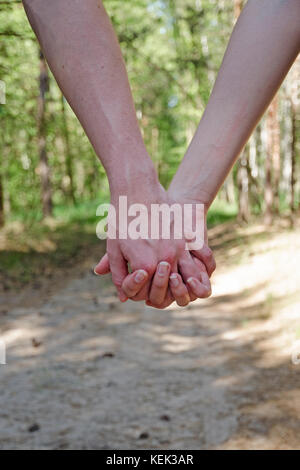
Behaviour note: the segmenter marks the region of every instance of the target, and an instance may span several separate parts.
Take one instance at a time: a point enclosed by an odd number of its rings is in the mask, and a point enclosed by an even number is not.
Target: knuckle
[[[130,298],[134,296],[136,292],[135,291],[132,287],[127,285],[123,285],[122,288],[126,295]]]
[[[157,265],[155,262],[146,262],[148,263],[144,263],[142,269],[143,269],[151,275],[156,271]]]
[[[202,298],[207,298],[211,296],[211,292],[209,291],[205,291],[202,296]]]
[[[157,308],[161,310],[163,310],[165,309],[174,302],[174,298],[172,296],[168,295],[167,296],[167,297],[163,299],[159,302],[156,301],[157,305],[156,309]]]
[[[146,300],[145,296],[141,293],[137,293],[139,294],[133,295],[131,298],[130,296],[131,300],[136,301],[134,302],[142,301]]]
[[[176,258],[175,253],[169,251],[165,251],[164,250],[163,255],[159,256],[159,261],[157,262],[167,262],[171,267],[175,259]]]
[[[162,308],[163,303],[163,299],[159,299],[157,295],[151,295],[151,293],[149,298],[151,302],[155,307],[156,308]]]
[[[166,261],[171,266],[173,265],[176,259],[176,256],[170,255],[164,255],[163,260],[161,261]]]
[[[188,271],[188,269],[191,265],[191,263],[189,259],[180,259],[179,267],[180,265],[180,270],[184,272],[187,271]]]
[[[211,249],[211,248],[206,245],[205,250],[205,254],[206,252],[207,257],[213,257],[213,253]]]
[[[200,250],[201,256],[205,261],[211,260],[213,256],[212,250],[206,245]]]
[[[151,306],[154,308],[160,308],[156,301],[150,296],[149,299],[151,303]]]
[[[182,285],[178,288],[177,292],[177,296],[180,297],[184,297],[188,295],[188,292],[185,286],[183,285]]]
[[[164,288],[166,285],[168,279],[167,276],[161,277],[155,276],[153,279],[152,284],[155,288],[160,289]]]
[[[196,300],[197,298],[197,297],[193,292],[189,292],[190,300],[192,302]]]
[[[166,303],[162,304],[158,304],[157,306],[154,307],[160,310],[163,310],[167,308],[169,304],[165,304]]]
[[[178,306],[179,306],[183,307],[188,305],[189,304],[189,300],[186,298],[182,298],[184,299],[178,299],[177,302]]]

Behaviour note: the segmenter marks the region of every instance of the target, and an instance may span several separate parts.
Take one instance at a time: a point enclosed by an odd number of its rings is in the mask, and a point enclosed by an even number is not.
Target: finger
[[[201,275],[201,280],[203,285],[205,285],[209,293],[209,297],[211,295],[211,291],[212,291],[211,287],[211,283],[208,275],[206,272],[202,272]]]
[[[210,289],[207,288],[204,284],[200,290],[199,287],[196,291],[193,289],[191,284],[187,282],[189,278],[194,278],[201,284],[202,282],[201,271],[205,271],[205,267],[202,265],[201,261],[195,262],[193,258],[189,252],[185,251],[178,261],[179,269],[181,275],[183,280],[187,287],[191,300],[195,300],[195,296],[199,297],[198,293],[201,293],[200,298],[207,298],[210,294]],[[202,267],[200,270],[200,262]]]
[[[128,274],[128,267],[127,262],[124,258],[120,250],[117,250],[117,252],[114,251],[113,254],[109,254],[109,263],[111,271],[112,276],[112,280],[115,285],[117,289],[120,301],[123,302],[127,301],[128,299],[122,288],[122,285],[125,279]]]
[[[153,304],[150,300],[146,301],[146,304],[151,307],[158,309],[164,309],[166,308],[174,302],[173,295],[172,297],[171,293],[167,293],[166,297],[162,304],[161,305]]]
[[[150,300],[146,301],[146,304],[153,307],[153,308],[160,309],[164,309],[170,305],[174,302],[174,298],[169,288],[168,287],[167,292],[164,300],[160,305],[154,304],[152,304]]]
[[[126,277],[122,285],[123,292],[128,296],[126,297],[131,298],[137,295],[141,290],[144,286],[148,279],[148,273],[144,270],[137,270]]]
[[[149,294],[151,286],[152,279],[154,274],[155,274],[157,267],[157,262],[154,258],[153,260],[151,254],[144,253],[144,256],[147,261],[144,261],[141,266],[136,260],[132,263],[133,272],[137,271],[137,270],[141,269],[147,272],[148,276],[147,280],[136,295],[135,296],[131,298],[131,300],[138,301],[144,300],[143,301],[150,299],[149,298]]]
[[[101,258],[101,259],[94,269],[94,271],[96,275],[104,275],[109,273],[110,272],[110,268],[109,261],[107,253]]]
[[[196,300],[197,298],[197,297],[192,291],[189,286],[186,286],[189,294],[190,300],[190,302],[192,302]]]
[[[201,250],[195,250],[191,251],[192,255],[193,255],[204,263],[206,269],[209,276],[210,278],[216,267],[216,263],[213,254],[212,250],[206,245],[204,245]]]
[[[211,295],[211,291],[202,283],[196,278],[192,277],[191,277],[187,279],[187,283],[194,294],[199,298],[206,298],[210,296]]]
[[[170,270],[170,264],[165,261],[161,261],[158,265],[155,273],[153,278],[150,290],[149,297],[150,302],[155,305],[159,305],[163,304],[168,289],[168,285]]]
[[[205,267],[203,263],[198,259],[194,257],[193,258],[194,263],[199,267],[199,269],[201,278],[201,282],[206,286],[209,291],[211,291],[211,283]]]
[[[180,274],[176,273],[172,273],[170,277],[170,289],[174,298],[179,306],[185,306],[189,304],[190,300],[190,298],[187,287],[184,284],[180,275]]]

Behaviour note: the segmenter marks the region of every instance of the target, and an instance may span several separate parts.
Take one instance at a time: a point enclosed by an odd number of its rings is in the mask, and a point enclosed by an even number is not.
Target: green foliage
[[[230,204],[219,198],[217,198],[213,203],[207,214],[207,224],[209,228],[214,226],[231,220],[236,217],[238,212],[238,208],[236,204]]]
[[[163,186],[168,186],[183,156],[207,102],[231,32],[233,23],[233,0],[136,0],[132,1],[106,0],[105,5],[117,32],[126,63],[139,121],[147,148],[154,162]],[[6,83],[6,105],[0,105],[0,176],[3,189],[6,220],[18,219],[24,221],[40,220],[42,216],[41,191],[37,134],[37,109],[39,65],[39,48],[20,2],[0,1],[0,79]],[[51,173],[51,184],[55,216],[69,217],[70,209],[76,203],[83,204],[109,197],[108,186],[104,170],[98,161],[82,129],[69,106],[65,103],[65,119],[62,111],[63,105],[61,93],[50,73],[50,88],[46,98],[46,146]],[[263,182],[264,152],[257,144],[257,156],[259,191],[252,184],[250,188],[255,197],[250,196],[252,213],[260,213],[264,206]],[[236,214],[233,203],[228,206],[224,202],[222,208],[214,210],[209,217],[210,223],[214,224]],[[287,205],[287,183],[280,187],[280,207],[284,209]],[[69,161],[73,175],[73,196],[68,166]],[[290,127],[283,125],[283,132],[290,132]],[[299,190],[295,196],[297,205],[299,201]],[[226,196],[223,189],[220,198]],[[296,132],[298,138],[299,125]]]

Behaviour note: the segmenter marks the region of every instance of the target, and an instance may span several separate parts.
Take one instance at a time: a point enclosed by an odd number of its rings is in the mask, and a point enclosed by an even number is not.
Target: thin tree
[[[280,175],[281,168],[280,147],[280,127],[278,111],[279,105],[279,95],[277,94],[273,100],[271,107],[272,109],[272,120],[270,132],[272,136],[272,146],[273,180],[273,188],[274,196],[273,209],[273,213],[277,215],[279,214],[279,197]]]
[[[272,223],[274,213],[279,214],[279,191],[280,169],[280,128],[278,118],[278,95],[276,95],[268,109],[266,119],[266,149],[265,172],[265,208],[264,219],[266,224],[269,225]]]
[[[248,162],[249,156],[249,147],[248,145],[244,150],[242,155],[239,160],[237,164],[237,177],[238,199],[238,218],[239,220],[247,222],[249,218],[249,188],[248,173],[247,168],[249,164]],[[236,21],[241,13],[243,6],[243,0],[234,0],[234,21]]]
[[[248,222],[250,213],[249,208],[249,189],[248,170],[249,150],[249,146],[248,144],[244,150],[242,155],[238,161],[237,165],[237,178],[238,196],[239,194],[238,201],[238,219],[244,222]]]
[[[46,103],[46,94],[49,90],[49,77],[48,68],[44,57],[41,50],[39,54],[40,60],[39,89],[38,106],[38,119],[37,117],[38,135],[39,161],[39,172],[41,180],[42,203],[43,215],[45,217],[52,215],[52,196],[51,189],[50,170],[46,146],[46,121],[45,117]]]
[[[293,216],[297,209],[296,204],[296,194],[297,172],[297,125],[299,122],[299,118],[298,114],[299,110],[299,105],[300,101],[298,97],[299,91],[299,83],[300,63],[300,59],[298,59],[295,64],[292,70],[291,75],[290,105],[291,115],[291,178],[290,187],[291,185],[290,209],[292,216]]]
[[[234,17],[235,21],[237,20],[242,10],[243,6],[243,0],[234,0]]]
[[[3,126],[1,126],[1,135],[0,133],[3,149],[0,150],[0,227],[3,227],[5,223],[4,204],[4,195],[3,174],[3,160],[2,155],[5,147]]]
[[[1,168],[0,169],[0,227],[3,227],[4,225],[5,220],[4,215],[4,192],[2,179],[2,175]]]
[[[69,130],[68,126],[66,110],[65,101],[63,94],[61,94],[61,101],[62,123],[62,127],[65,146],[65,151],[66,167],[67,175],[69,179],[69,194],[70,198],[75,205],[76,203],[73,173],[72,153],[70,143]]]

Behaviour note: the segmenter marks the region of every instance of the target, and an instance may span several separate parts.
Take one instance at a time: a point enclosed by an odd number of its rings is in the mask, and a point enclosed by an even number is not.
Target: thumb
[[[107,253],[101,258],[101,259],[94,269],[94,271],[96,275],[104,275],[109,273],[110,272],[110,268],[109,261]]]

